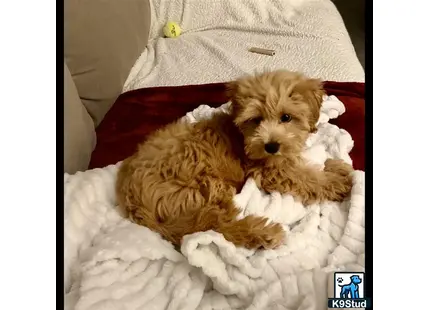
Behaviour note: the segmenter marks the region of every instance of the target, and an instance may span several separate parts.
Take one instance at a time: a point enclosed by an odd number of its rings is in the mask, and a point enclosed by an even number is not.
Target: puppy
[[[239,209],[234,205],[233,197],[242,187],[247,177],[253,177],[260,188],[270,193],[275,191],[292,194],[307,204],[325,200],[342,201],[348,194],[352,186],[350,173],[353,169],[350,165],[338,160],[326,160],[324,172],[307,165],[300,156],[309,133],[316,131],[316,123],[319,117],[324,92],[319,80],[309,79],[299,73],[284,71],[276,71],[242,78],[228,84],[228,95],[231,101],[231,113],[218,113],[211,119],[193,124],[177,121],[154,133],[140,146],[135,154],[125,160],[119,169],[116,187],[118,202],[127,212],[132,221],[159,233],[175,245],[180,245],[183,236],[200,231],[213,230],[223,234],[226,239],[238,246],[270,249],[282,244],[285,236],[281,225],[274,223],[266,225],[267,218],[251,215],[238,220]]]

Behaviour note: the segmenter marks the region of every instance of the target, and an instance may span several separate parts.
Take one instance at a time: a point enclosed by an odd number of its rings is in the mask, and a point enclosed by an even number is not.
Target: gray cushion
[[[78,91],[80,98],[97,126],[121,92],[124,83],[133,65],[146,46],[148,39],[150,24],[150,9],[149,0],[65,0],[65,58]]]
[[[73,174],[77,171],[85,171],[87,168],[90,161],[91,154],[95,146],[96,139],[93,121],[86,110],[79,97],[70,73],[66,65],[64,65],[64,149],[64,172]]]

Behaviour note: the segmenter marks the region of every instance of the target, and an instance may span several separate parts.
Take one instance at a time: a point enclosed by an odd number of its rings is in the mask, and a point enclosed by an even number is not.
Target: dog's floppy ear
[[[238,87],[237,81],[232,81],[225,84],[226,90],[226,95],[228,100],[233,100],[236,94]]]
[[[231,101],[230,111],[233,116],[237,115],[240,109],[240,104],[238,100],[238,90],[239,84],[238,86],[238,81],[231,81],[226,84],[226,95],[228,100]]]
[[[304,98],[309,104],[311,114],[310,114],[309,118],[309,122],[310,132],[314,132],[317,130],[316,125],[320,115],[320,111],[322,104],[324,95],[326,94],[323,88],[322,83],[320,79],[305,79],[299,83],[295,88],[301,93]]]

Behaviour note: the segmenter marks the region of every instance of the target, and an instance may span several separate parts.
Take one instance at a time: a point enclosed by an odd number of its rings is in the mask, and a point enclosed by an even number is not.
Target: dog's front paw
[[[354,170],[353,167],[342,160],[332,159],[327,159],[325,162],[325,166],[324,171],[335,173],[341,176],[347,176],[351,174]]]
[[[353,167],[341,160],[328,159],[325,163],[324,171],[330,173],[327,174],[326,195],[329,200],[338,202],[342,201],[350,194],[353,184],[352,175]]]
[[[261,185],[259,188],[263,190],[267,193],[280,192],[281,188],[280,185],[272,182],[269,182],[265,180],[262,183],[261,181]]]

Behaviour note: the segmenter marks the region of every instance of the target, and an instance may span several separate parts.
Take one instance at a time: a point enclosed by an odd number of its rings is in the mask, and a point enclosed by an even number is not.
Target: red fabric
[[[137,145],[142,142],[149,133],[183,116],[203,103],[212,107],[217,107],[226,102],[225,89],[225,83],[196,85],[173,87],[163,87],[140,89],[125,93],[120,96],[97,129],[97,145],[92,155],[89,169],[101,167],[116,163],[131,155],[136,149]],[[350,154],[352,158],[355,169],[364,170],[364,83],[349,83],[327,82],[323,85],[329,95],[335,95],[346,105],[346,112],[337,119],[330,122],[348,131],[354,140],[354,147]]]

